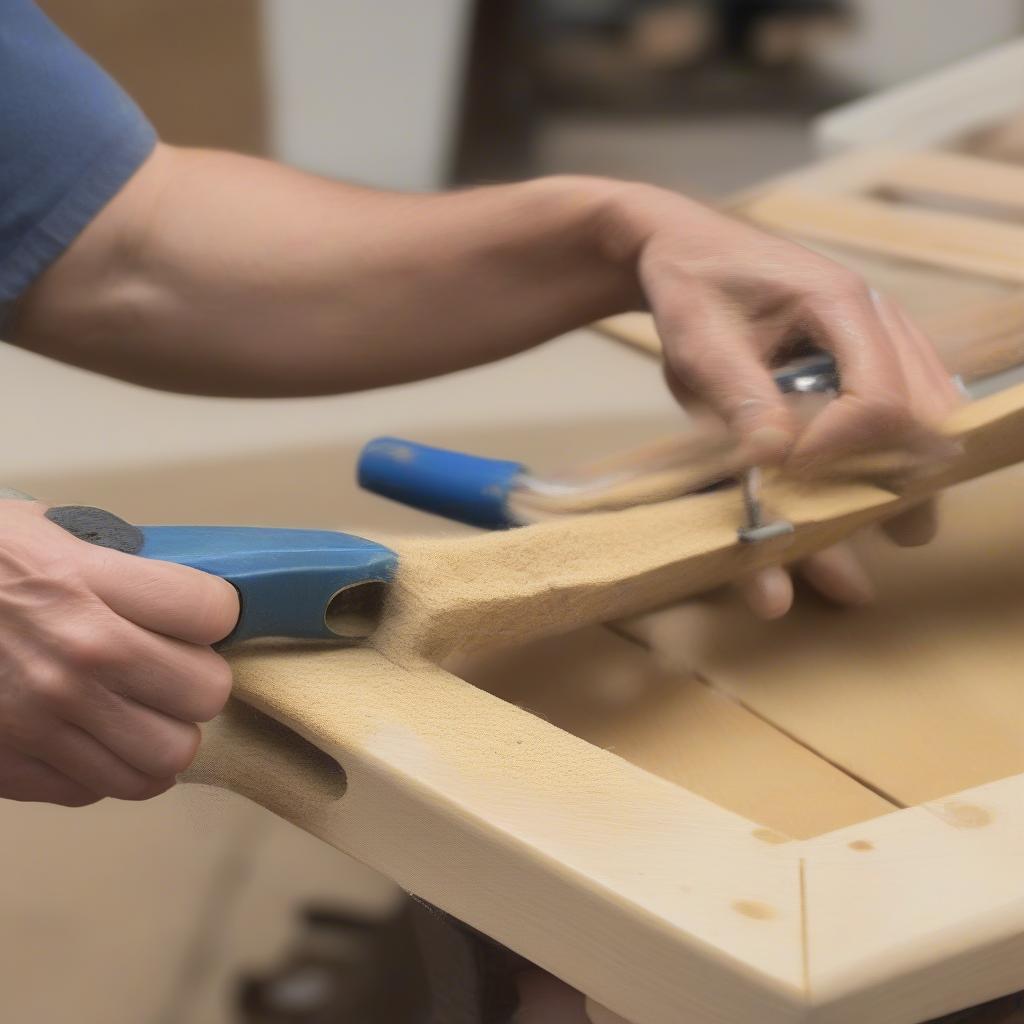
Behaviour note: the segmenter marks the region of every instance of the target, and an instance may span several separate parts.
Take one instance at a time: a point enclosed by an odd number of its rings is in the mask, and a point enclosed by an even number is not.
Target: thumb
[[[229,635],[238,621],[240,609],[239,596],[233,585],[220,577],[184,565],[128,554],[105,548],[84,552],[87,577],[94,592],[115,613],[148,630],[198,645],[210,645]]]

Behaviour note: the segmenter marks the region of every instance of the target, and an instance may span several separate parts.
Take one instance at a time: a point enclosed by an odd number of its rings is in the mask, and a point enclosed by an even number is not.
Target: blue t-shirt
[[[39,274],[61,254],[150,154],[157,139],[143,114],[113,80],[53,25],[32,0],[0,0],[0,330],[13,304]]]

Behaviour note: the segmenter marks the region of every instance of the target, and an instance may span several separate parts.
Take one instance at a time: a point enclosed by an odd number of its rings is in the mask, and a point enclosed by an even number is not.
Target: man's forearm
[[[357,390],[437,374],[503,357],[592,319],[641,303],[633,266],[607,243],[616,195],[633,186],[590,178],[554,178],[443,195],[394,194],[342,185],[269,163],[235,155],[161,147],[124,190],[29,292],[15,321],[15,342],[59,359],[157,387],[204,393],[263,395],[304,394]]]

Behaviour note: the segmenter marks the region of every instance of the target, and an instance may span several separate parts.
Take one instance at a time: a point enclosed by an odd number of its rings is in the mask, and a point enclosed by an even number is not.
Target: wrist
[[[621,312],[647,308],[642,276],[643,263],[654,239],[664,237],[666,225],[673,224],[683,232],[687,223],[699,222],[701,214],[710,213],[706,206],[681,194],[646,183],[582,176],[561,176],[540,180],[570,196],[579,217],[580,229],[595,261],[616,279],[620,306],[611,312]]]
[[[653,219],[645,215],[654,194],[669,195],[656,188],[645,184],[584,175],[555,175],[524,182],[520,187],[530,191],[538,205],[534,210],[538,223],[549,223],[548,238],[555,238],[554,245],[570,247],[575,265],[586,266],[589,273],[604,280],[609,309],[603,315],[645,308],[645,299],[638,275],[638,262],[645,242],[653,230]]]

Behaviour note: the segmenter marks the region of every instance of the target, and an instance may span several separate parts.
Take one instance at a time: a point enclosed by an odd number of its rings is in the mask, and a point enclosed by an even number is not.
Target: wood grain
[[[554,725],[773,831],[769,841],[818,835],[896,810],[891,804],[759,718],[723,692],[710,687],[685,666],[667,672],[642,647],[603,628],[592,627],[573,634],[534,642],[513,650],[456,659],[447,666],[460,677],[526,709]]]

